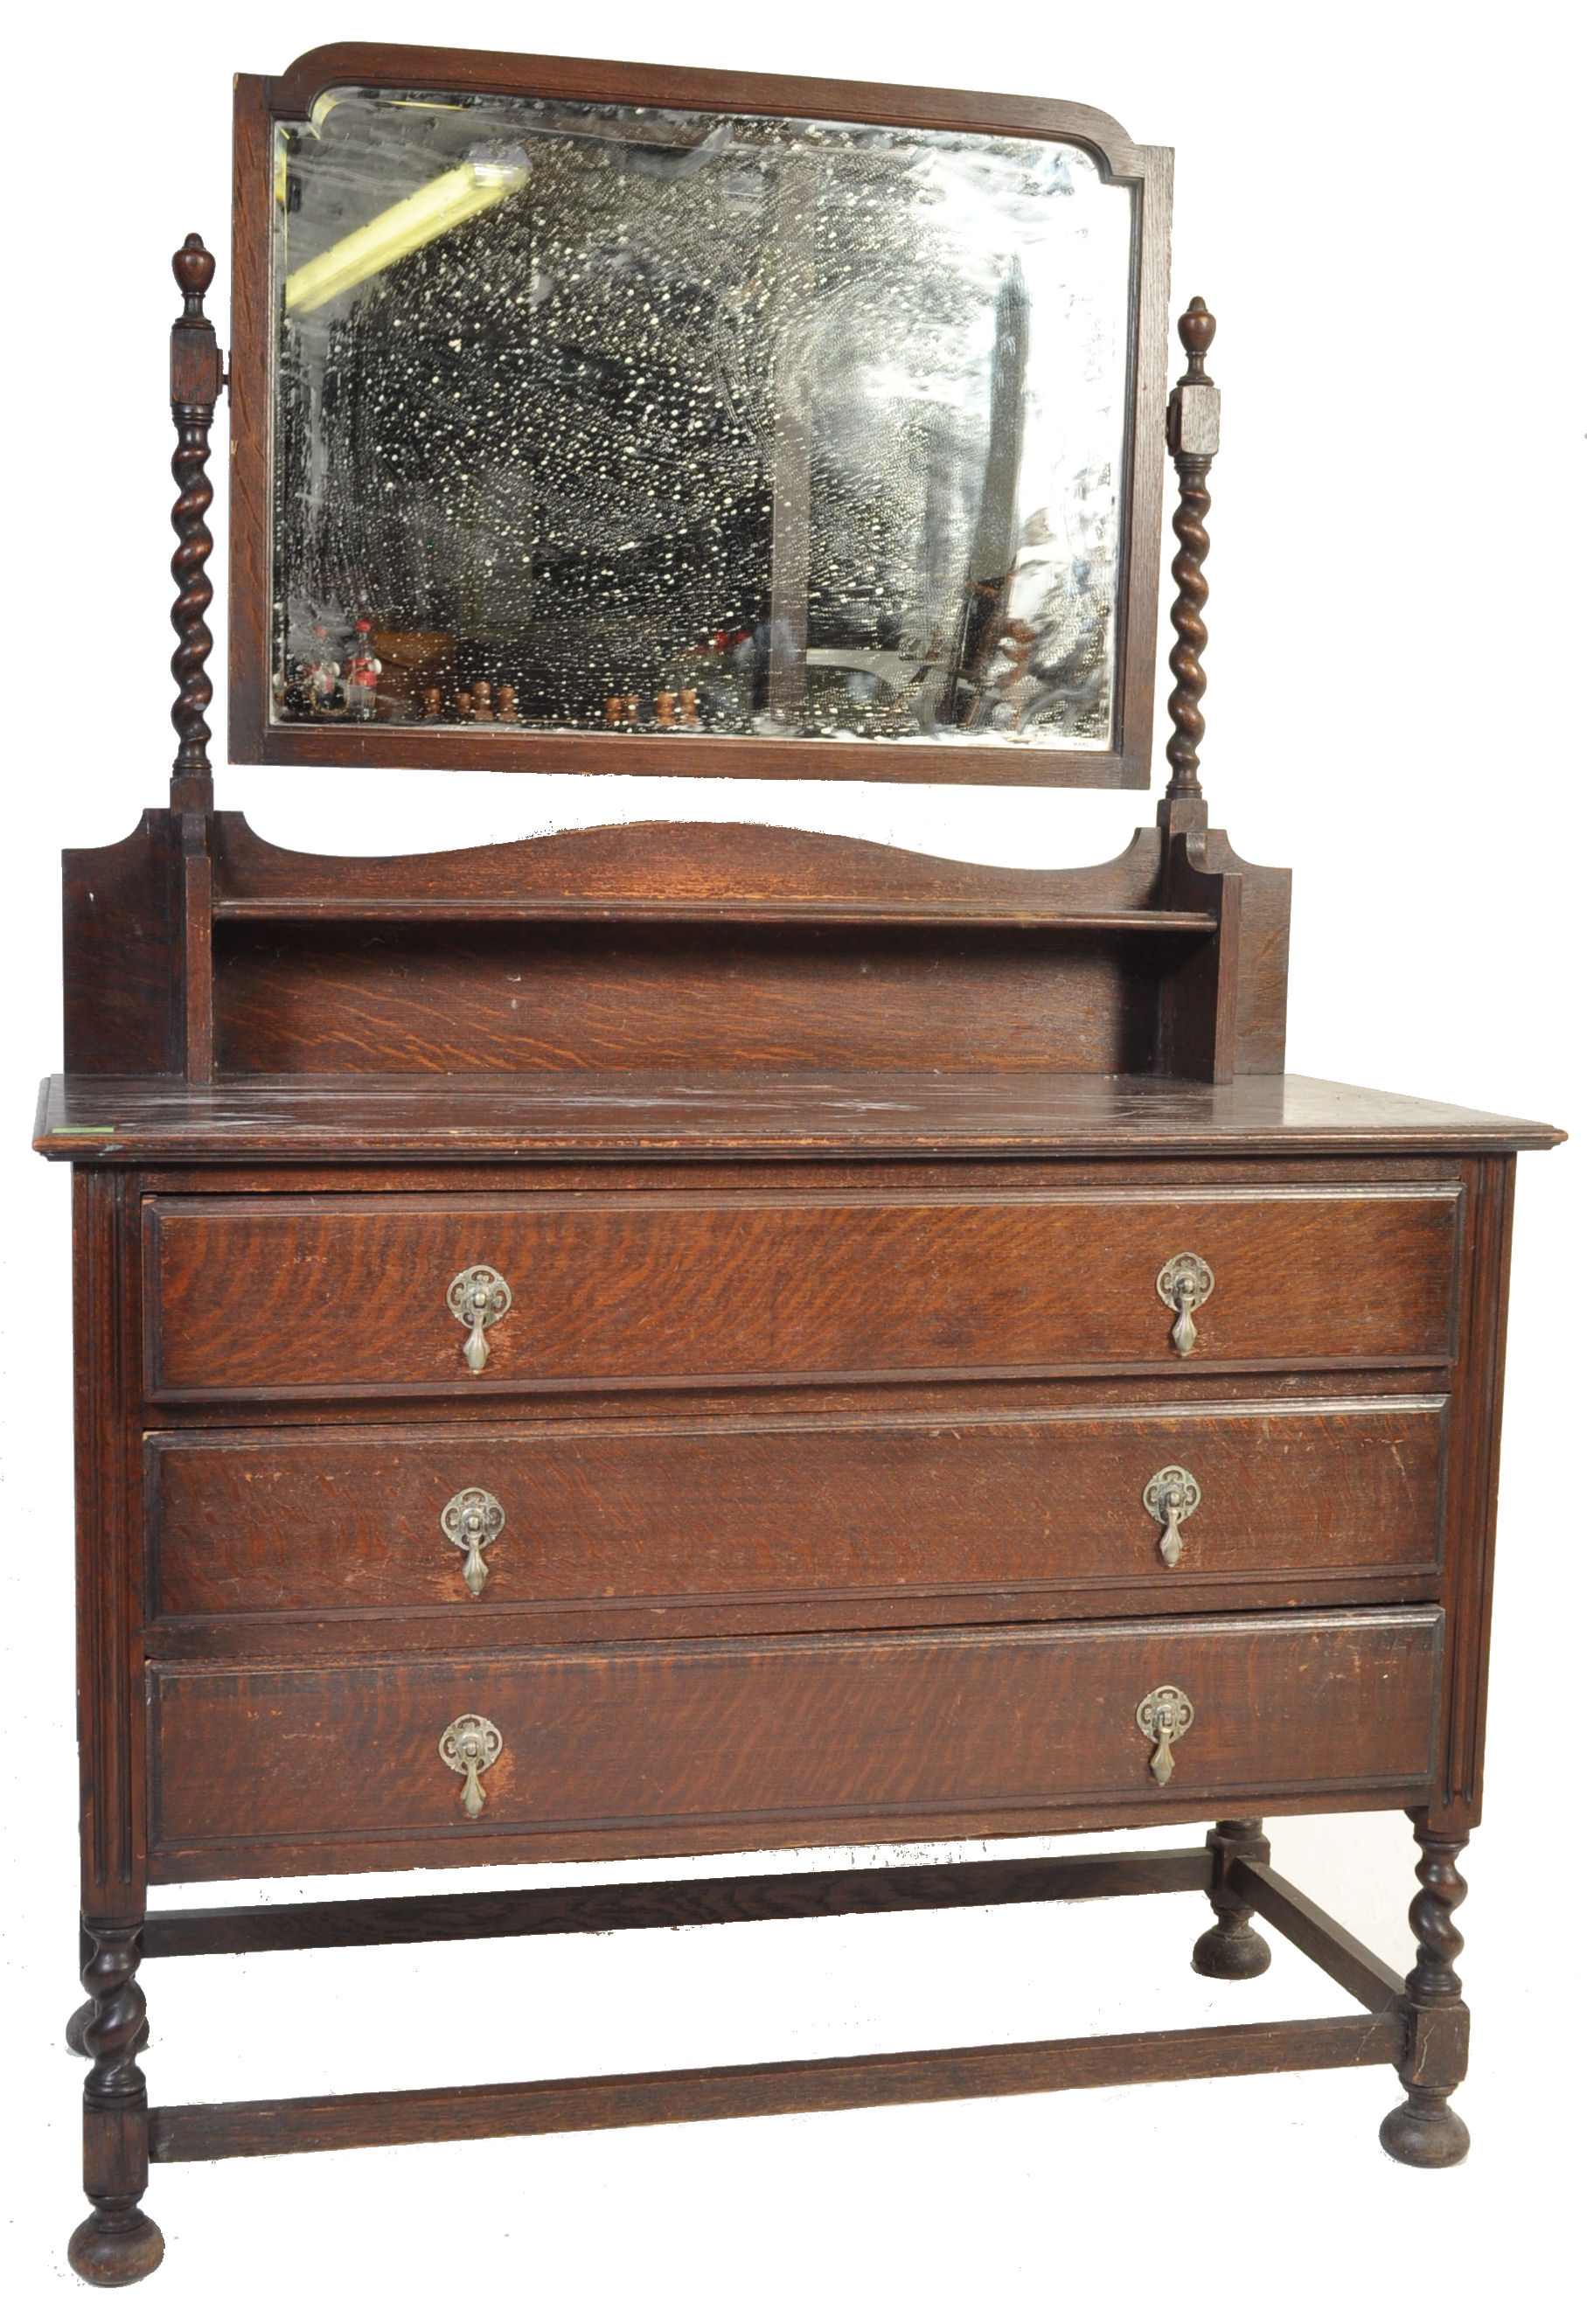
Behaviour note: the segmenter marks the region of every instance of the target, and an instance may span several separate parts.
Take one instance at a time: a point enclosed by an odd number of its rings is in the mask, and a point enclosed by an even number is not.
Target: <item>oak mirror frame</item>
[[[1171,153],[1137,146],[1103,113],[1043,99],[347,42],[236,83],[233,277],[230,756],[238,762],[774,777],[1148,788],[1161,519]]]

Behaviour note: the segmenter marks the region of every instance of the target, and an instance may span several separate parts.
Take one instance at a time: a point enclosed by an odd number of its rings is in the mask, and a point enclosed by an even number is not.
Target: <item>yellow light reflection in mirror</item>
[[[285,287],[285,306],[290,313],[309,313],[512,194],[528,181],[528,161],[519,152],[512,158],[468,158],[289,274]]]

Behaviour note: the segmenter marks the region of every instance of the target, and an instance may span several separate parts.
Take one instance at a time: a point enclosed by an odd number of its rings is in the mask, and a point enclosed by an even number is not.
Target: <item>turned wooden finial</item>
[[[1199,295],[1192,298],[1188,309],[1178,318],[1177,330],[1181,344],[1189,358],[1189,367],[1181,379],[1179,385],[1205,383],[1204,360],[1215,335],[1216,321]]]
[[[1219,392],[1205,375],[1205,356],[1215,335],[1216,320],[1198,295],[1178,320],[1178,335],[1188,357],[1187,368],[1170,394],[1167,410],[1167,444],[1179,480],[1180,496],[1172,524],[1179,547],[1171,568],[1178,593],[1169,612],[1176,640],[1167,659],[1176,682],[1167,705],[1173,731],[1165,750],[1172,770],[1166,801],[1202,800],[1198,774],[1199,747],[1206,731],[1199,706],[1206,683],[1200,658],[1208,640],[1202,614],[1209,594],[1202,567],[1210,545],[1204,521],[1212,504],[1205,481],[1219,444]]]
[[[171,468],[179,490],[171,518],[178,542],[171,570],[178,590],[171,617],[179,642],[170,666],[178,688],[171,716],[180,739],[171,778],[171,806],[177,810],[208,812],[214,800],[208,747],[210,735],[205,715],[213,690],[205,668],[214,641],[204,619],[214,595],[206,568],[214,544],[205,519],[214,495],[208,472],[209,433],[224,375],[214,327],[203,311],[204,298],[215,275],[216,261],[197,234],[190,234],[171,260],[173,274],[183,297],[183,311],[172,326],[171,343],[171,402],[178,440]]]
[[[203,298],[212,283],[216,269],[216,258],[207,249],[199,235],[193,233],[188,235],[181,249],[173,255],[171,263],[173,274],[184,296],[187,315],[201,314]]]

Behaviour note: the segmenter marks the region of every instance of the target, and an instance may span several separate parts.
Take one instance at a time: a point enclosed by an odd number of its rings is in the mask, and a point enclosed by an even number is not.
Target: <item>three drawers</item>
[[[1177,1315],[1158,1279],[1184,1254],[1199,1262],[1209,1287],[1192,1314],[1195,1360],[1241,1366],[1444,1360],[1452,1352],[1457,1189],[1452,1185],[1280,1186],[1237,1193],[936,1191],[512,1194],[443,1207],[430,1195],[154,1199],[145,1206],[146,1388],[161,1400],[378,1390],[389,1393],[997,1376],[1173,1363]],[[512,1296],[475,1332],[456,1311],[459,1277],[488,1268]]]
[[[1282,1801],[1287,1794],[1424,1796],[1432,1768],[1442,1617],[1435,1608],[1352,1614],[989,1628],[401,1662],[240,1670],[157,1666],[152,1670],[152,1846],[169,1876],[239,1858],[261,1871],[410,1862],[416,1843],[441,1861],[460,1840],[475,1858],[504,1840],[518,1858],[641,1854],[939,1831],[1026,1828],[1070,1808],[1152,1817],[1229,1798]],[[485,1740],[472,1799],[456,1738],[471,1731]],[[1168,1717],[1171,1767],[1163,1768],[1158,1717]]]
[[[1425,1180],[1206,1188],[799,1184],[471,1194],[161,1195],[144,1202],[144,1386],[159,1426],[146,1440],[152,1849],[163,1877],[663,1852],[1061,1827],[1066,1819],[1149,1821],[1223,1802],[1426,1799],[1434,1778],[1442,1628],[1436,1590],[1448,1445],[1444,1393],[1392,1394],[1394,1369],[1446,1366],[1456,1345],[1460,1186]],[[350,1401],[368,1420],[305,1426],[302,1402]],[[1287,1375],[1280,1396],[1212,1384],[1216,1371]],[[1328,1369],[1382,1373],[1370,1393],[1322,1394]],[[1093,1375],[1091,1388],[994,1387]],[[466,1751],[489,1745],[475,1790]]]

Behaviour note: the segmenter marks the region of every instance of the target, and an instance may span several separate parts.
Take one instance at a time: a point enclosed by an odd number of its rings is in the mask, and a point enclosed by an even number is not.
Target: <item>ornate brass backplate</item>
[[[484,1812],[486,1797],[479,1775],[494,1763],[503,1749],[503,1737],[493,1722],[479,1713],[461,1714],[446,1728],[437,1747],[443,1762],[455,1774],[463,1775],[461,1803],[464,1814],[473,1821]]]
[[[1170,1259],[1161,1268],[1156,1282],[1158,1296],[1176,1315],[1171,1336],[1174,1348],[1181,1357],[1189,1357],[1195,1344],[1198,1333],[1192,1318],[1195,1311],[1209,1298],[1214,1287],[1215,1277],[1206,1261],[1195,1253],[1183,1252]]]
[[[464,1553],[463,1577],[473,1595],[479,1597],[489,1577],[489,1569],[482,1552],[501,1534],[505,1522],[505,1510],[494,1495],[482,1487],[466,1487],[456,1493],[442,1510],[439,1522],[447,1538]]]
[[[1179,1527],[1198,1508],[1202,1497],[1199,1484],[1188,1469],[1171,1464],[1157,1471],[1143,1489],[1142,1500],[1149,1514],[1165,1527],[1158,1547],[1165,1565],[1176,1567],[1184,1550]]]
[[[510,1285],[494,1268],[475,1263],[460,1270],[448,1286],[446,1301],[452,1314],[469,1329],[463,1353],[469,1370],[477,1375],[484,1370],[491,1351],[485,1336],[486,1327],[499,1323],[513,1304]]]
[[[1189,1698],[1177,1687],[1163,1684],[1151,1691],[1136,1708],[1136,1722],[1142,1734],[1156,1746],[1149,1765],[1150,1773],[1159,1786],[1167,1784],[1176,1768],[1171,1745],[1186,1734],[1195,1716]]]

